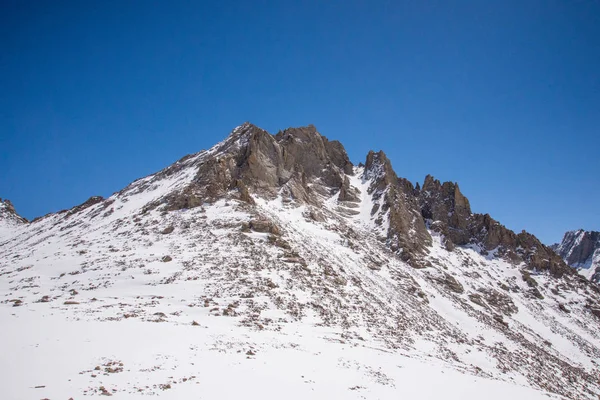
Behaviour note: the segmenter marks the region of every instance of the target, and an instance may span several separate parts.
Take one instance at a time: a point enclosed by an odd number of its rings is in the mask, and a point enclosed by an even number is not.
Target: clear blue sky
[[[77,205],[92,195],[108,196],[135,179],[161,169],[186,154],[210,147],[237,125],[248,120],[272,132],[291,126],[315,124],[323,135],[343,142],[353,162],[362,162],[369,149],[384,149],[399,175],[420,183],[428,172],[441,180],[457,181],[476,212],[487,212],[513,230],[527,229],[548,243],[559,240],[565,230],[580,228],[600,230],[600,6],[599,0],[541,1],[270,1],[38,1],[4,0],[0,4],[0,197],[11,199],[20,213],[29,218]]]

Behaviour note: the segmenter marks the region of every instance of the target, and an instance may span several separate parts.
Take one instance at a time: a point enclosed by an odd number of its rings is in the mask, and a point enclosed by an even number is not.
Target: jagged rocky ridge
[[[552,245],[552,249],[563,258],[566,263],[577,270],[583,275],[595,283],[600,283],[600,232],[594,231],[586,231],[582,229],[579,230],[566,232],[561,243]]]
[[[237,191],[238,199],[252,203],[249,188],[259,196],[272,199],[281,194],[283,198],[320,207],[323,198],[338,192],[338,201],[351,208],[356,196],[349,187],[349,176],[354,175],[353,166],[340,142],[329,140],[317,132],[315,127],[290,128],[273,135],[247,122],[233,131],[225,142],[210,150],[212,156],[199,162],[197,171],[190,184],[146,206],[145,211],[157,207],[170,211],[195,207],[222,197],[233,190]],[[497,255],[516,263],[524,261],[529,268],[536,270],[547,270],[556,276],[572,272],[557,255],[532,235],[525,232],[516,234],[487,215],[472,214],[468,200],[462,195],[457,184],[449,182],[441,183],[428,175],[421,189],[414,188],[411,182],[397,176],[383,151],[376,153],[371,151],[367,156],[362,177],[372,181],[369,191],[379,203],[370,211],[377,224],[387,223],[386,239],[390,248],[415,267],[423,266],[419,257],[431,242],[425,223],[434,223],[432,228],[444,235],[446,246],[476,244],[484,251],[496,251]],[[185,158],[155,176],[153,180],[173,174],[188,164],[190,158]],[[144,190],[151,181],[135,186],[135,190]]]
[[[382,342],[387,350],[413,355],[424,341],[434,345],[427,355],[442,359],[464,372],[522,384],[575,399],[597,397],[600,306],[598,288],[576,275],[554,252],[525,231],[517,235],[487,215],[475,214],[455,183],[441,183],[429,175],[421,187],[397,176],[384,152],[369,152],[363,165],[353,166],[340,142],[326,140],[313,126],[287,129],[273,135],[247,122],[234,130],[224,141],[205,151],[185,157],[160,172],[138,180],[108,198],[93,197],[78,207],[15,226],[0,238],[0,273],[7,278],[1,287],[4,304],[43,311],[45,303],[59,311],[69,302],[79,303],[68,311],[80,318],[98,318],[112,322],[134,317],[142,320],[179,323],[190,312],[186,307],[171,310],[176,314],[156,317],[149,307],[162,306],[160,296],[197,307],[207,307],[204,316],[228,316],[249,330],[282,330],[299,323],[334,328],[344,342],[368,346]],[[153,290],[151,303],[143,294],[123,301],[127,276],[141,294]],[[473,356],[472,352],[484,354],[487,362]]]
[[[417,188],[416,192],[424,219],[431,222],[431,228],[444,235],[446,246],[450,251],[455,245],[465,245],[474,244],[480,246],[482,252],[494,251],[495,255],[516,263],[524,262],[530,269],[538,271],[548,271],[554,276],[558,277],[571,272],[562,259],[554,253],[551,248],[543,245],[535,236],[523,231],[517,235],[496,221],[488,214],[477,214],[471,212],[469,201],[460,191],[458,184],[450,182],[441,183],[428,174],[421,189]]]

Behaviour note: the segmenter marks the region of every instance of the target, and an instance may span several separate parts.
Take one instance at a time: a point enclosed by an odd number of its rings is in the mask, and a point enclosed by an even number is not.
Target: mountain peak
[[[15,209],[12,203],[8,199],[2,200],[0,197],[0,243],[4,237],[13,233],[19,227],[28,225],[28,220],[18,214]]]
[[[14,206],[10,200],[0,198],[0,220],[11,221],[15,223],[27,223],[28,221],[17,213]]]
[[[247,121],[242,124],[234,128],[230,133],[226,139],[222,143],[226,143],[230,144],[233,140],[239,139],[241,137],[245,137],[253,134],[259,132],[267,133],[265,130]]]
[[[367,177],[372,178],[385,178],[388,184],[392,180],[397,179],[396,175],[393,169],[390,161],[382,149],[377,152],[370,150],[367,155],[365,163],[365,173]]]

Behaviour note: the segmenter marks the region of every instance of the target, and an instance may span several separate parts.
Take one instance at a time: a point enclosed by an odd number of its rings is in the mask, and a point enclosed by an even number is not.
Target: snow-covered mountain
[[[586,231],[582,229],[579,230],[566,232],[561,243],[553,245],[552,248],[563,258],[566,263],[579,271],[579,273],[596,283],[600,283],[600,232],[592,231]]]
[[[536,398],[597,399],[600,394],[600,289],[579,276],[551,250],[525,231],[516,235],[488,215],[472,214],[469,202],[455,183],[441,183],[428,175],[421,187],[397,176],[384,152],[369,152],[363,165],[353,166],[340,142],[326,140],[313,126],[286,129],[274,135],[246,122],[211,149],[187,156],[156,174],[137,180],[108,198],[94,197],[75,208],[19,224],[0,217],[0,296],[3,354],[0,369],[10,399],[81,397],[85,395],[112,395],[128,398],[156,394],[169,398],[363,398],[481,399]]]

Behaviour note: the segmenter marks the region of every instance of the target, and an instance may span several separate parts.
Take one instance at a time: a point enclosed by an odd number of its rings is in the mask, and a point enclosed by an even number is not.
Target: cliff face
[[[400,252],[401,258],[416,267],[424,266],[420,261],[422,255],[431,243],[431,238],[422,219],[417,199],[414,195],[414,187],[407,180],[398,178],[393,169],[390,161],[382,151],[376,153],[372,151],[367,155],[363,177],[372,182],[368,190],[376,204],[371,211],[372,216],[380,212],[387,217],[388,229],[387,235],[388,243],[393,251]]]
[[[455,246],[476,245],[485,253],[492,252],[496,255],[515,263],[524,262],[531,270],[548,271],[555,276],[561,276],[566,273],[572,273],[560,257],[556,255],[552,249],[544,245],[534,236],[524,231],[516,234],[495,220],[488,214],[479,214],[471,212],[469,200],[461,193],[457,183],[447,182],[442,183],[428,174],[421,188],[416,190],[416,194],[423,218],[429,222],[431,229],[443,235],[446,248],[452,250]]]
[[[197,207],[206,201],[213,201],[223,196],[236,193],[243,200],[251,202],[248,190],[265,197],[272,198],[278,195],[304,203],[319,204],[321,197],[341,189],[344,184],[344,177],[352,174],[353,166],[340,142],[329,140],[317,132],[315,127],[311,125],[299,128],[290,128],[273,135],[249,123],[245,123],[234,130],[225,141],[215,146],[200,160],[184,158],[174,166],[163,171],[162,175],[171,175],[191,162],[198,167],[191,183],[182,191],[176,192],[160,202],[166,202],[171,210]],[[152,207],[160,205],[152,203]]]
[[[596,283],[600,283],[600,232],[594,231],[577,230],[566,232],[561,243],[551,246],[564,260],[567,264],[576,269],[585,276]]]

